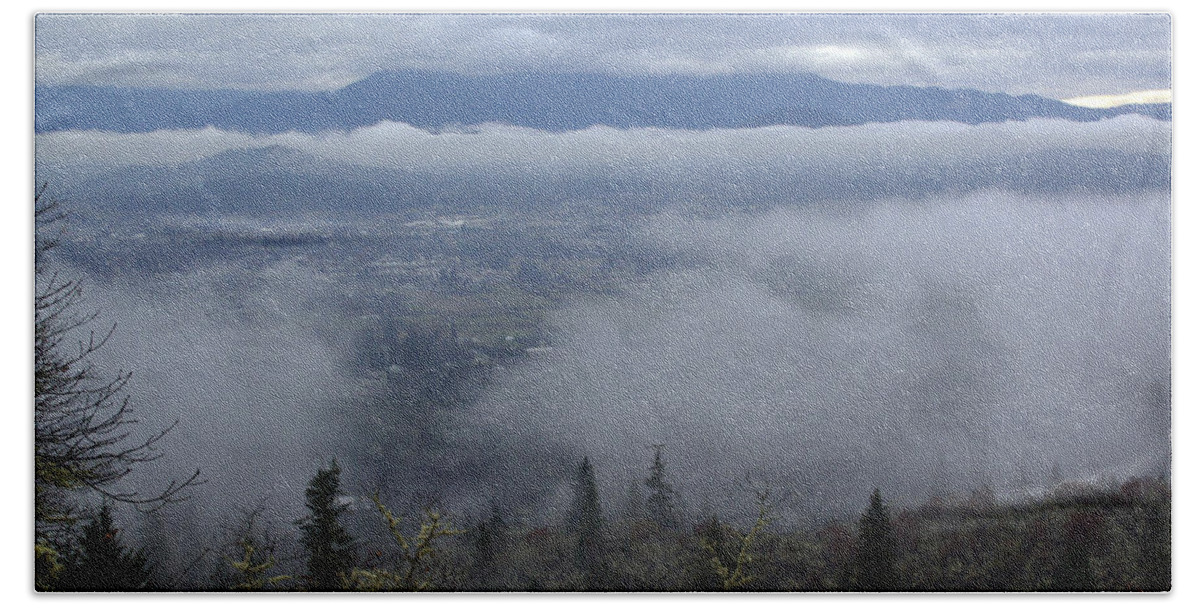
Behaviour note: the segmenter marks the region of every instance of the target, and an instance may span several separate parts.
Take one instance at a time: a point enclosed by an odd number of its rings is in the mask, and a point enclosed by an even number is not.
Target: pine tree
[[[638,480],[632,479],[629,484],[624,511],[624,519],[631,521],[642,520],[645,516],[645,498],[640,488],[640,484]]]
[[[302,533],[302,543],[307,554],[307,577],[309,589],[321,591],[335,590],[341,587],[342,578],[352,570],[356,561],[353,539],[340,524],[339,517],[348,507],[344,504],[339,504],[340,468],[334,458],[329,469],[320,469],[310,482],[306,491],[306,505],[311,515],[296,522]]]
[[[473,565],[473,578],[476,584],[483,588],[491,586],[496,578],[496,568],[499,558],[506,550],[507,525],[498,506],[493,504],[489,518],[481,522],[474,528],[474,538],[475,557]]]
[[[895,564],[896,558],[896,542],[887,508],[882,501],[880,490],[876,488],[872,494],[868,508],[860,518],[855,560],[855,572],[857,587],[862,590],[873,591],[896,590]]]
[[[76,591],[125,591],[146,589],[152,579],[153,573],[143,552],[128,550],[120,540],[120,531],[115,527],[109,505],[105,504],[84,529],[80,538],[76,557],[61,576],[58,588]]]
[[[566,522],[568,527],[577,534],[577,547],[576,554],[578,566],[591,571],[598,565],[601,540],[602,517],[593,468],[586,456],[576,472],[572,505]]]
[[[646,502],[647,516],[664,529],[673,529],[677,527],[678,520],[673,499],[675,492],[665,479],[665,470],[662,460],[662,444],[653,445],[655,452],[654,462],[651,468],[650,477],[645,480],[645,485],[651,490]]]
[[[594,469],[586,456],[577,469],[573,483],[573,499],[565,522],[568,528],[574,531],[578,531],[588,527],[594,527],[598,528],[601,516],[598,494],[594,474]]]

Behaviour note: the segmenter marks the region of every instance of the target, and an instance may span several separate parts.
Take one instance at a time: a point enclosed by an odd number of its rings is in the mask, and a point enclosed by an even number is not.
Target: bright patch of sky
[[[1171,88],[1171,22],[1168,14],[825,14],[697,15],[675,14],[569,15],[426,14],[408,15],[40,15],[36,22],[36,76],[39,84],[84,84],[208,89],[289,90],[333,90],[380,70],[415,69],[444,70],[470,74],[523,71],[600,72],[630,75],[676,73],[690,74],[812,72],[841,81],[887,85],[936,86],[1063,98]]]
[[[1065,103],[1084,107],[1097,108],[1109,108],[1132,104],[1172,103],[1172,90],[1163,90],[1136,91],[1120,95],[1098,95],[1077,97],[1061,100]]]

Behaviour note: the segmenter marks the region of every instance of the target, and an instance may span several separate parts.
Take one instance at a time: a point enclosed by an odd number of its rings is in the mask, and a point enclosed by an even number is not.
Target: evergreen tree
[[[630,480],[624,511],[624,518],[630,521],[636,521],[645,517],[645,498],[640,488],[640,484],[638,480]]]
[[[599,528],[601,515],[597,489],[594,474],[594,470],[586,456],[577,469],[573,483],[573,499],[565,522],[568,528],[574,531],[579,531],[589,527]]]
[[[661,527],[668,529],[674,529],[678,524],[678,519],[675,508],[674,499],[675,492],[665,479],[665,470],[662,460],[662,444],[653,445],[655,452],[654,462],[650,471],[650,477],[645,480],[645,485],[651,490],[646,502],[647,516]]]
[[[576,472],[572,505],[567,520],[567,526],[577,534],[577,561],[580,567],[591,570],[598,564],[601,540],[602,517],[593,468],[586,456]]]
[[[887,508],[882,501],[880,490],[876,488],[872,494],[868,508],[860,518],[855,559],[855,574],[857,586],[861,590],[874,591],[896,590],[897,586],[895,572],[896,550],[896,542]]]
[[[339,517],[348,507],[344,504],[339,504],[340,468],[334,458],[329,469],[320,469],[310,482],[306,491],[306,504],[310,515],[296,522],[301,530],[301,540],[307,554],[307,577],[309,590],[326,591],[340,589],[342,577],[352,571],[356,560],[353,540],[339,522]]]
[[[110,506],[106,503],[84,529],[78,544],[78,553],[60,578],[59,589],[78,591],[125,591],[146,589],[153,575],[143,551],[131,551],[124,546],[119,538],[120,532],[114,525]]]
[[[475,558],[473,564],[473,578],[476,584],[482,588],[486,588],[492,585],[496,579],[496,573],[498,562],[498,557],[502,555],[506,549],[506,536],[507,525],[498,506],[493,504],[490,517],[477,525],[473,533],[474,538]]]

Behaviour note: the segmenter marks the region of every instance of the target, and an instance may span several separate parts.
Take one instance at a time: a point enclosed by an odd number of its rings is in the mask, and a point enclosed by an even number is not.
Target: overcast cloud
[[[1058,14],[1054,15],[884,15],[856,14],[790,15],[437,15],[188,15],[41,15],[36,24],[37,83],[280,90],[324,90],[338,88],[379,70],[412,68],[474,73],[538,70],[604,72],[629,75],[653,73],[810,72],[845,82],[969,88],[1014,94],[1032,93],[1057,98],[1171,88],[1171,25],[1169,15]]]
[[[1170,153],[1171,124],[1135,115],[1088,123],[1049,119],[975,125],[950,122],[901,122],[815,129],[791,126],[696,131],[654,128],[620,129],[603,126],[561,133],[494,124],[435,134],[403,123],[385,122],[348,132],[298,133],[251,135],[212,128],[127,134],[90,131],[66,131],[37,134],[38,163],[79,169],[145,165],[171,167],[228,152],[277,147],[303,153],[325,163],[437,172],[512,172],[568,175],[593,165],[638,165],[660,173],[709,168],[712,164],[741,164],[778,172],[802,159],[817,163],[848,153],[874,164],[897,164],[911,167],[950,164],[968,154],[988,156],[1031,154],[1034,150],[1099,149],[1119,151],[1138,156]]]

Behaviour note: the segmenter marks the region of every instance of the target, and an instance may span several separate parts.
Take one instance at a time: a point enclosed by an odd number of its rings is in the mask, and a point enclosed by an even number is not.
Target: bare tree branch
[[[131,374],[122,370],[105,377],[91,364],[92,355],[104,347],[117,329],[114,324],[99,332],[88,327],[96,321],[98,313],[80,313],[84,296],[81,284],[52,266],[47,254],[62,243],[67,215],[58,202],[46,199],[44,185],[35,196],[35,378],[35,519],[39,536],[70,522],[75,517],[72,493],[90,490],[106,498],[136,506],[146,512],[186,499],[188,490],[202,483],[199,469],[184,480],[170,480],[164,489],[149,495],[116,487],[137,465],[159,459],[158,444],[175,426],[175,422],[143,439],[135,437],[140,422],[131,415],[129,397],[124,393]]]

